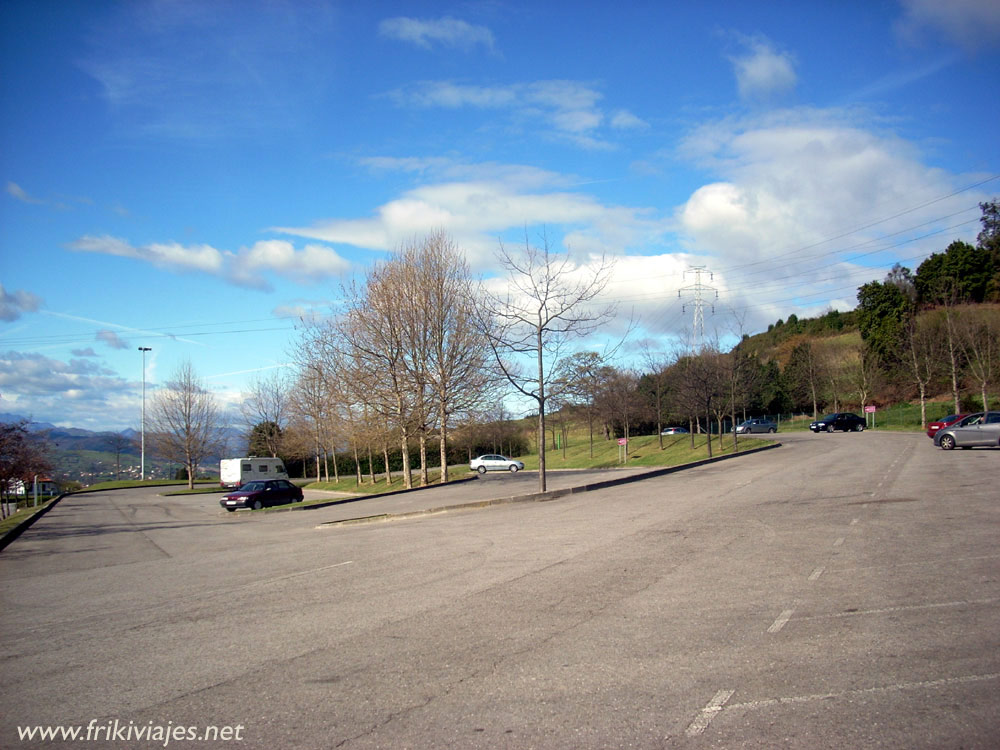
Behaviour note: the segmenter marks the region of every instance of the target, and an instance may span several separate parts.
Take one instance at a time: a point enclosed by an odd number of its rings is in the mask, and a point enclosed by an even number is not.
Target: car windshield
[[[954,420],[958,418],[959,415],[951,414],[953,415],[948,415],[942,418],[940,421],[945,422],[949,422]]]
[[[829,414],[825,416],[819,421],[833,421],[837,418],[838,414]]]
[[[253,492],[262,491],[265,487],[264,482],[250,482],[245,484],[239,488],[239,491],[244,492]]]

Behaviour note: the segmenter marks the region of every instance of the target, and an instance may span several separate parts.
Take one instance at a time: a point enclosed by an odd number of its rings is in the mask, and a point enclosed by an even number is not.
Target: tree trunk
[[[388,443],[383,441],[383,453],[385,473],[386,483],[391,486],[392,482],[392,474],[389,461]]]
[[[440,404],[439,413],[440,426],[439,437],[440,473],[440,483],[445,484],[448,480],[447,445],[447,410],[445,402],[442,400]]]
[[[539,408],[538,429],[539,475],[538,488],[540,493],[546,491],[545,411],[544,377],[543,358],[543,347],[542,332],[540,328],[537,333],[537,340],[538,390],[538,404]]]
[[[420,476],[421,486],[427,486],[429,482],[427,462],[427,442],[426,429],[421,427],[419,434],[420,472]]]

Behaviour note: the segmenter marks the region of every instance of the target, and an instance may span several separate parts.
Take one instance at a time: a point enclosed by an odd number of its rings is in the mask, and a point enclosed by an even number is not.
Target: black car
[[[865,419],[853,413],[833,413],[825,416],[821,419],[810,423],[809,429],[814,432],[833,432],[837,430],[848,431],[855,431],[859,432],[864,430],[866,425]]]
[[[302,501],[304,496],[302,489],[283,479],[271,480],[251,481],[241,486],[238,490],[224,495],[220,501],[220,505],[228,511],[232,512],[239,508],[260,509],[264,507]]]

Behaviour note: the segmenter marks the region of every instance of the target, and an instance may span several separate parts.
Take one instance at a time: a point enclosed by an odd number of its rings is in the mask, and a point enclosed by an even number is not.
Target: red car
[[[929,438],[933,439],[938,430],[951,425],[968,416],[968,414],[953,414],[943,417],[941,420],[930,423],[927,430],[927,434]]]
[[[284,479],[272,480],[252,481],[243,485],[237,490],[223,496],[219,504],[228,511],[232,512],[239,508],[246,508],[259,509],[270,506],[303,501],[303,490]]]

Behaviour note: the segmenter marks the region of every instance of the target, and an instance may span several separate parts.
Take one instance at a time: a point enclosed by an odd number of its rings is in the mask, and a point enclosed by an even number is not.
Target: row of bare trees
[[[412,487],[411,446],[415,444],[419,452],[420,484],[429,484],[428,447],[435,438],[438,445],[441,482],[448,480],[447,445],[452,419],[482,406],[492,385],[488,364],[489,349],[476,324],[475,281],[461,252],[446,234],[438,232],[400,247],[387,261],[369,269],[363,281],[345,289],[343,308],[327,319],[303,321],[302,336],[294,354],[299,373],[292,400],[294,418],[309,427],[317,453],[348,445],[356,459],[367,453],[370,472],[372,451],[380,452],[388,474],[390,453],[400,452],[405,487]],[[356,461],[360,482],[361,461]]]

